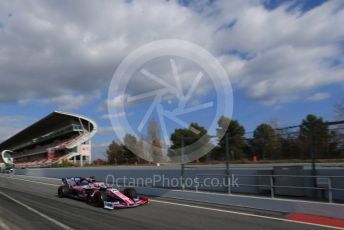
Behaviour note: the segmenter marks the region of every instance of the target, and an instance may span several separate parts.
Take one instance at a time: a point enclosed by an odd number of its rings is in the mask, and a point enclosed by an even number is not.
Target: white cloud
[[[268,50],[251,60],[247,61],[240,71],[238,71],[236,76],[237,85],[245,90],[248,96],[254,99],[257,99],[267,104],[272,104],[281,103],[296,99],[303,93],[321,86],[333,84],[339,82],[344,82],[342,75],[344,69],[340,67],[334,68],[329,68],[326,59],[339,54],[334,47],[316,47],[296,48],[292,46],[283,46],[270,50]]]
[[[127,96],[125,95],[119,95],[113,99],[107,101],[109,107],[115,108],[122,107],[126,100]]]
[[[308,99],[305,100],[312,101],[320,101],[330,98],[331,95],[327,93],[325,93],[319,92],[321,93],[316,93],[306,98]]]
[[[108,127],[98,127],[97,134],[100,135],[104,135],[115,134],[116,131],[116,133],[118,132],[123,129],[120,127],[114,127],[110,126]]]
[[[115,108],[119,108],[121,107],[126,103],[127,95],[119,95],[112,99],[109,99],[105,100],[98,106],[97,111],[101,112],[108,111],[108,107]]]
[[[195,36],[201,38],[210,36],[207,28],[200,30],[196,29],[200,19],[199,15],[191,10],[181,6],[175,2],[159,1],[149,4],[140,1],[128,2],[123,1],[107,2],[90,2],[86,4],[82,1],[76,1],[59,4],[37,0],[29,2],[14,1],[10,3],[0,2],[0,15],[6,15],[16,9],[11,18],[7,20],[5,26],[1,29],[0,44],[1,53],[0,58],[1,79],[0,90],[0,101],[17,101],[23,98],[37,98],[54,97],[64,94],[84,94],[107,86],[115,68],[123,57],[137,47],[153,40],[164,38],[182,38],[187,39]],[[190,25],[193,31],[189,31]]]
[[[304,14],[299,8],[286,10],[291,3],[287,3],[273,10],[266,10],[260,0],[243,1],[239,0],[219,0],[210,4],[206,1],[192,2],[190,7],[181,6],[177,1],[90,1],[70,1],[63,4],[38,0],[29,2],[15,1],[0,1],[0,15],[14,15],[0,22],[4,25],[0,29],[0,102],[18,102],[25,106],[29,100],[41,100],[59,105],[62,109],[72,109],[85,105],[89,100],[88,93],[106,89],[115,68],[128,53],[143,44],[159,39],[174,38],[187,40],[203,46],[220,59],[227,69],[235,87],[241,88],[249,98],[260,101],[271,106],[292,100],[317,89],[321,86],[333,84],[344,84],[342,74],[344,70],[343,53],[340,44],[344,37],[344,28],[341,24],[344,20],[344,1],[329,1]],[[151,86],[147,80],[142,78],[135,86],[135,91],[142,92]],[[186,87],[191,78],[186,75],[182,78]],[[116,100],[110,102],[112,106],[117,106],[124,101]],[[233,50],[243,56],[233,54]],[[339,63],[333,66],[337,59]],[[162,77],[169,79],[168,75]]]
[[[133,115],[133,113],[129,112],[128,113],[122,112],[121,113],[113,114],[104,114],[100,116],[100,119],[111,120],[109,119],[122,118],[127,117]]]
[[[111,127],[99,127],[97,133],[97,134],[102,135],[113,133],[114,133],[114,129]]]
[[[99,93],[90,93],[92,94],[78,95],[63,95],[50,98],[47,99],[43,99],[42,102],[46,104],[57,104],[59,108],[60,109],[71,110],[75,110],[91,102],[96,99],[99,99],[100,95]]]
[[[216,37],[219,50],[239,50],[243,55],[250,54],[250,59],[240,58],[234,58],[227,56],[222,57],[222,61],[226,67],[232,80],[241,88],[246,91],[247,96],[260,101],[268,105],[273,105],[297,99],[308,91],[315,89],[321,86],[344,82],[342,74],[344,70],[343,53],[338,42],[344,39],[344,27],[339,25],[344,19],[343,1],[331,1],[303,14],[297,9],[287,12],[288,4],[270,12],[258,4],[247,5],[233,12],[232,5],[229,1],[223,2],[223,12],[229,10],[229,17],[236,18],[236,25],[231,29],[220,31],[220,35]],[[341,60],[337,66],[331,66],[335,59]]]

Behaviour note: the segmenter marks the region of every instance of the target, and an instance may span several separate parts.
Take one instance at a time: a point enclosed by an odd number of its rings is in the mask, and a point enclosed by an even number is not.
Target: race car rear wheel
[[[69,189],[65,186],[60,186],[58,189],[58,195],[60,198],[67,197],[69,193]]]
[[[124,195],[133,200],[134,199],[138,198],[138,196],[136,190],[133,188],[125,188],[123,192]]]

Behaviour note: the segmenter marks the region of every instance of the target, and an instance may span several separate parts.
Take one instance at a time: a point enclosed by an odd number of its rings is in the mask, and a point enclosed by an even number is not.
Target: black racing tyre
[[[98,194],[97,192],[94,196],[94,202],[97,207],[104,207],[104,201],[107,201],[107,197],[106,193],[100,192]]]
[[[133,200],[134,199],[138,198],[138,196],[136,190],[133,188],[125,188],[123,192],[124,195]]]
[[[60,186],[58,189],[58,197],[63,198],[63,197],[67,197],[69,194],[69,189],[65,186]]]
[[[86,190],[86,194],[87,194],[86,198],[86,202],[92,204],[90,203],[94,202],[93,197],[92,199],[91,195],[93,191],[91,188],[90,190]]]

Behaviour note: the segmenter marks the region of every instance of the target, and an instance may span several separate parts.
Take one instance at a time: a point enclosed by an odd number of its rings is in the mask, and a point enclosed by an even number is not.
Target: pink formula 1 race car
[[[80,177],[67,177],[62,179],[63,184],[58,189],[58,195],[60,198],[67,197],[83,200],[87,202],[95,205],[99,207],[103,207],[107,209],[112,209],[123,208],[136,207],[148,203],[149,199],[145,197],[138,196],[135,189],[131,188],[125,188],[121,193],[118,189],[107,187],[105,183],[101,182],[97,182],[94,178]]]

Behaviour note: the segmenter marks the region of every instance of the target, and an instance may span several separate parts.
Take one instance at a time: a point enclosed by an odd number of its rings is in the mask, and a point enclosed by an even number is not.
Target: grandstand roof
[[[38,137],[46,134],[61,126],[61,125],[75,122],[82,123],[85,127],[85,129],[88,129],[88,125],[90,125],[90,129],[94,131],[97,127],[95,122],[90,119],[85,117],[81,115],[69,113],[59,111],[55,111],[33,124],[11,137],[0,144],[0,150],[11,149],[23,143],[31,140]]]

